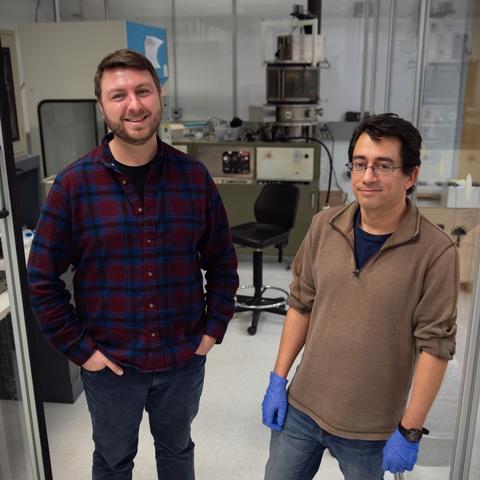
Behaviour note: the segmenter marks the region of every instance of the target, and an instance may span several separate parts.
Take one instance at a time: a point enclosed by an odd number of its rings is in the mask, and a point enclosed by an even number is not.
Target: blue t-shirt
[[[387,234],[377,235],[371,234],[366,232],[360,228],[360,210],[359,208],[355,216],[354,227],[355,260],[358,269],[362,268],[366,261],[380,249],[384,243],[391,235],[391,233]]]

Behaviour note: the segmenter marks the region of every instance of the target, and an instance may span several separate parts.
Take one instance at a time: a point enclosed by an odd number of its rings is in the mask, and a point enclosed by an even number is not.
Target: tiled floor
[[[193,425],[193,437],[196,444],[196,471],[198,480],[259,480],[263,478],[263,472],[268,452],[269,430],[261,424],[260,405],[274,361],[281,331],[283,317],[263,313],[256,336],[251,336],[245,333],[250,321],[250,314],[242,313],[235,316],[221,345],[214,348],[208,357],[206,379],[199,414]],[[74,405],[46,404],[46,413],[52,461],[55,480],[84,480],[89,478],[92,447],[90,422],[83,393]],[[437,407],[436,418],[448,419],[444,424],[444,437],[453,435],[447,430],[455,423],[456,405],[461,367],[452,363],[447,384],[442,390],[443,401]],[[135,479],[156,479],[153,448],[147,422],[143,421],[141,429],[139,447],[134,474]],[[412,473],[404,475],[406,480],[449,480],[449,466],[426,467],[418,465]],[[287,288],[290,281],[290,272],[277,263],[267,263],[264,272],[264,283]],[[338,480],[343,478],[334,459],[327,453],[315,479]],[[239,270],[242,283],[251,283],[251,265],[249,261],[242,261]]]

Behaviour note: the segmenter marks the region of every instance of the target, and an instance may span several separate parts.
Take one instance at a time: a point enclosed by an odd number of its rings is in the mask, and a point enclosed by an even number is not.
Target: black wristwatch
[[[429,434],[429,430],[425,429],[427,428],[417,429],[416,428],[408,429],[404,428],[401,424],[401,422],[399,422],[398,427],[398,429],[401,434],[405,439],[411,443],[415,443],[419,442],[424,434],[427,435]]]

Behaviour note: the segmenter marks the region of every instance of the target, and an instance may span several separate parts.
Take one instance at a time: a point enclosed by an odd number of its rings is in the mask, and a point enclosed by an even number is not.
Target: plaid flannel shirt
[[[238,286],[237,261],[224,208],[215,184],[203,164],[158,140],[161,154],[153,162],[145,183],[144,200],[142,204],[130,179],[116,168],[108,144],[110,134],[102,144],[58,174],[46,201],[37,226],[29,258],[28,269],[31,303],[44,335],[52,346],[62,352],[75,363],[82,365],[97,348],[117,363],[133,366],[143,371],[153,371],[173,368],[187,362],[193,355],[204,333],[221,342],[234,309],[234,296]],[[74,307],[70,294],[60,276],[72,265],[73,270]]]

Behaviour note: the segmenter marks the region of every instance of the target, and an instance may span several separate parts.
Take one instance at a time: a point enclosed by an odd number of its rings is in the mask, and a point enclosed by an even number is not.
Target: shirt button
[[[152,277],[153,275],[153,273],[151,272],[147,272],[148,277]]]
[[[152,338],[153,337],[156,337],[156,333],[151,333]]]
[[[123,179],[121,183],[124,185],[128,184],[127,183],[127,180]]]
[[[146,242],[149,246],[152,242],[152,240],[151,239],[147,239]]]
[[[152,303],[151,302],[148,306],[150,307],[148,308],[152,308],[150,309],[154,308],[154,304]]]
[[[142,213],[143,212],[143,208],[141,207],[140,207],[137,209],[138,213]]]

